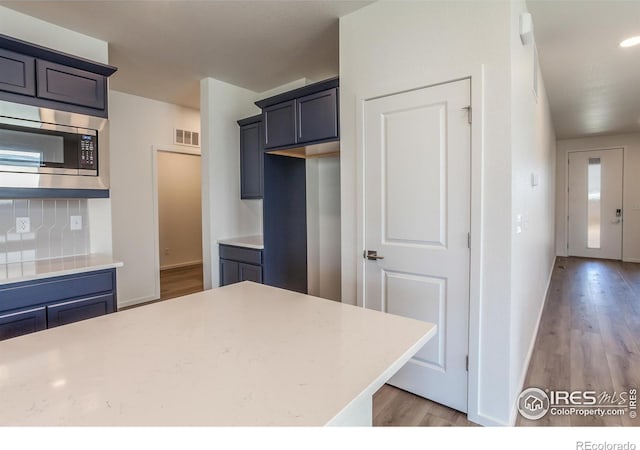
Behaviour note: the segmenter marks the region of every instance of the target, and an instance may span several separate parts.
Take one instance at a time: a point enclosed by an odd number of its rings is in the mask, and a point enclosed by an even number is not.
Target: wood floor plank
[[[396,395],[396,400],[392,408],[388,408],[383,411],[373,415],[374,420],[373,423],[374,426],[419,426],[424,420],[429,408],[429,403],[423,399],[407,392],[402,391],[398,389]],[[378,405],[374,404],[374,408]]]
[[[640,357],[630,356],[632,357],[625,357],[613,354],[607,355],[608,365],[612,376],[614,387],[614,391],[618,393],[627,392],[632,389],[636,389],[637,392],[640,388]],[[622,424],[628,426],[640,426],[640,417],[632,418],[627,413],[620,418]]]
[[[164,300],[203,291],[203,268],[202,264],[197,264],[178,268],[162,270],[160,274],[161,295],[160,300]]]
[[[601,391],[613,392],[614,388],[609,368],[606,363],[607,357],[601,335],[589,331],[579,330],[571,330],[571,385],[565,389],[572,391],[577,390],[603,392]],[[621,425],[621,420],[617,417],[584,416],[572,415],[571,420],[571,426],[588,426]]]

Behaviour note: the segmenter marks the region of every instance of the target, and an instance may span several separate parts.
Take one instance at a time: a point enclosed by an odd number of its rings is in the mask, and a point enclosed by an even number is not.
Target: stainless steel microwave
[[[106,119],[37,107],[0,101],[0,187],[16,187],[86,189],[108,189],[108,161],[105,156],[108,140]]]

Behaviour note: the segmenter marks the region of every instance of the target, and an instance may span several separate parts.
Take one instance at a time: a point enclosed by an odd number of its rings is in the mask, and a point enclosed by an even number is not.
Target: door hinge
[[[468,114],[468,123],[471,124],[472,124],[472,108],[470,104],[469,106],[462,108],[465,109],[466,109]]]
[[[466,371],[470,370],[469,369],[469,357],[470,356],[466,355],[465,363]]]
[[[471,246],[471,239],[470,232],[468,232],[468,247],[470,250]]]

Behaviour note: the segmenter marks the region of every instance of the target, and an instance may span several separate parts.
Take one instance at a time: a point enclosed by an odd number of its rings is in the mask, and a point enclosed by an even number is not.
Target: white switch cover
[[[28,217],[16,217],[16,232],[19,233],[29,233],[30,231],[30,218]]]
[[[523,217],[521,214],[517,214],[519,215],[516,215],[515,225],[515,233],[518,234],[522,233],[523,229],[522,224],[523,226]]]
[[[82,216],[70,216],[70,230],[74,231],[81,230],[82,230]]]
[[[532,172],[531,175],[531,186],[533,187],[538,186],[540,181],[540,177],[538,173]]]

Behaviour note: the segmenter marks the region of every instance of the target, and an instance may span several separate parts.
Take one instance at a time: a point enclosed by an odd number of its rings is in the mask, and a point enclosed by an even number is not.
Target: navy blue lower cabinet
[[[15,311],[0,313],[0,340],[3,340],[46,329],[47,325],[46,316],[46,306],[39,306],[41,307],[31,308]]]
[[[103,315],[114,312],[115,308],[113,294],[108,294],[87,298],[72,300],[47,306],[47,318],[48,328],[55,327]]]
[[[10,338],[29,333],[115,312],[117,308],[116,283],[116,269],[106,269],[50,278],[0,285],[0,340]]]
[[[239,281],[250,281],[258,283],[263,283],[262,274],[262,267],[249,264],[238,263],[238,269]]]
[[[228,245],[219,245],[220,261],[220,286],[224,286],[243,281],[250,281],[258,283],[263,283],[263,254],[262,250],[250,248]]]
[[[220,259],[220,285],[223,286],[239,282],[238,266],[238,262],[224,259]]]

